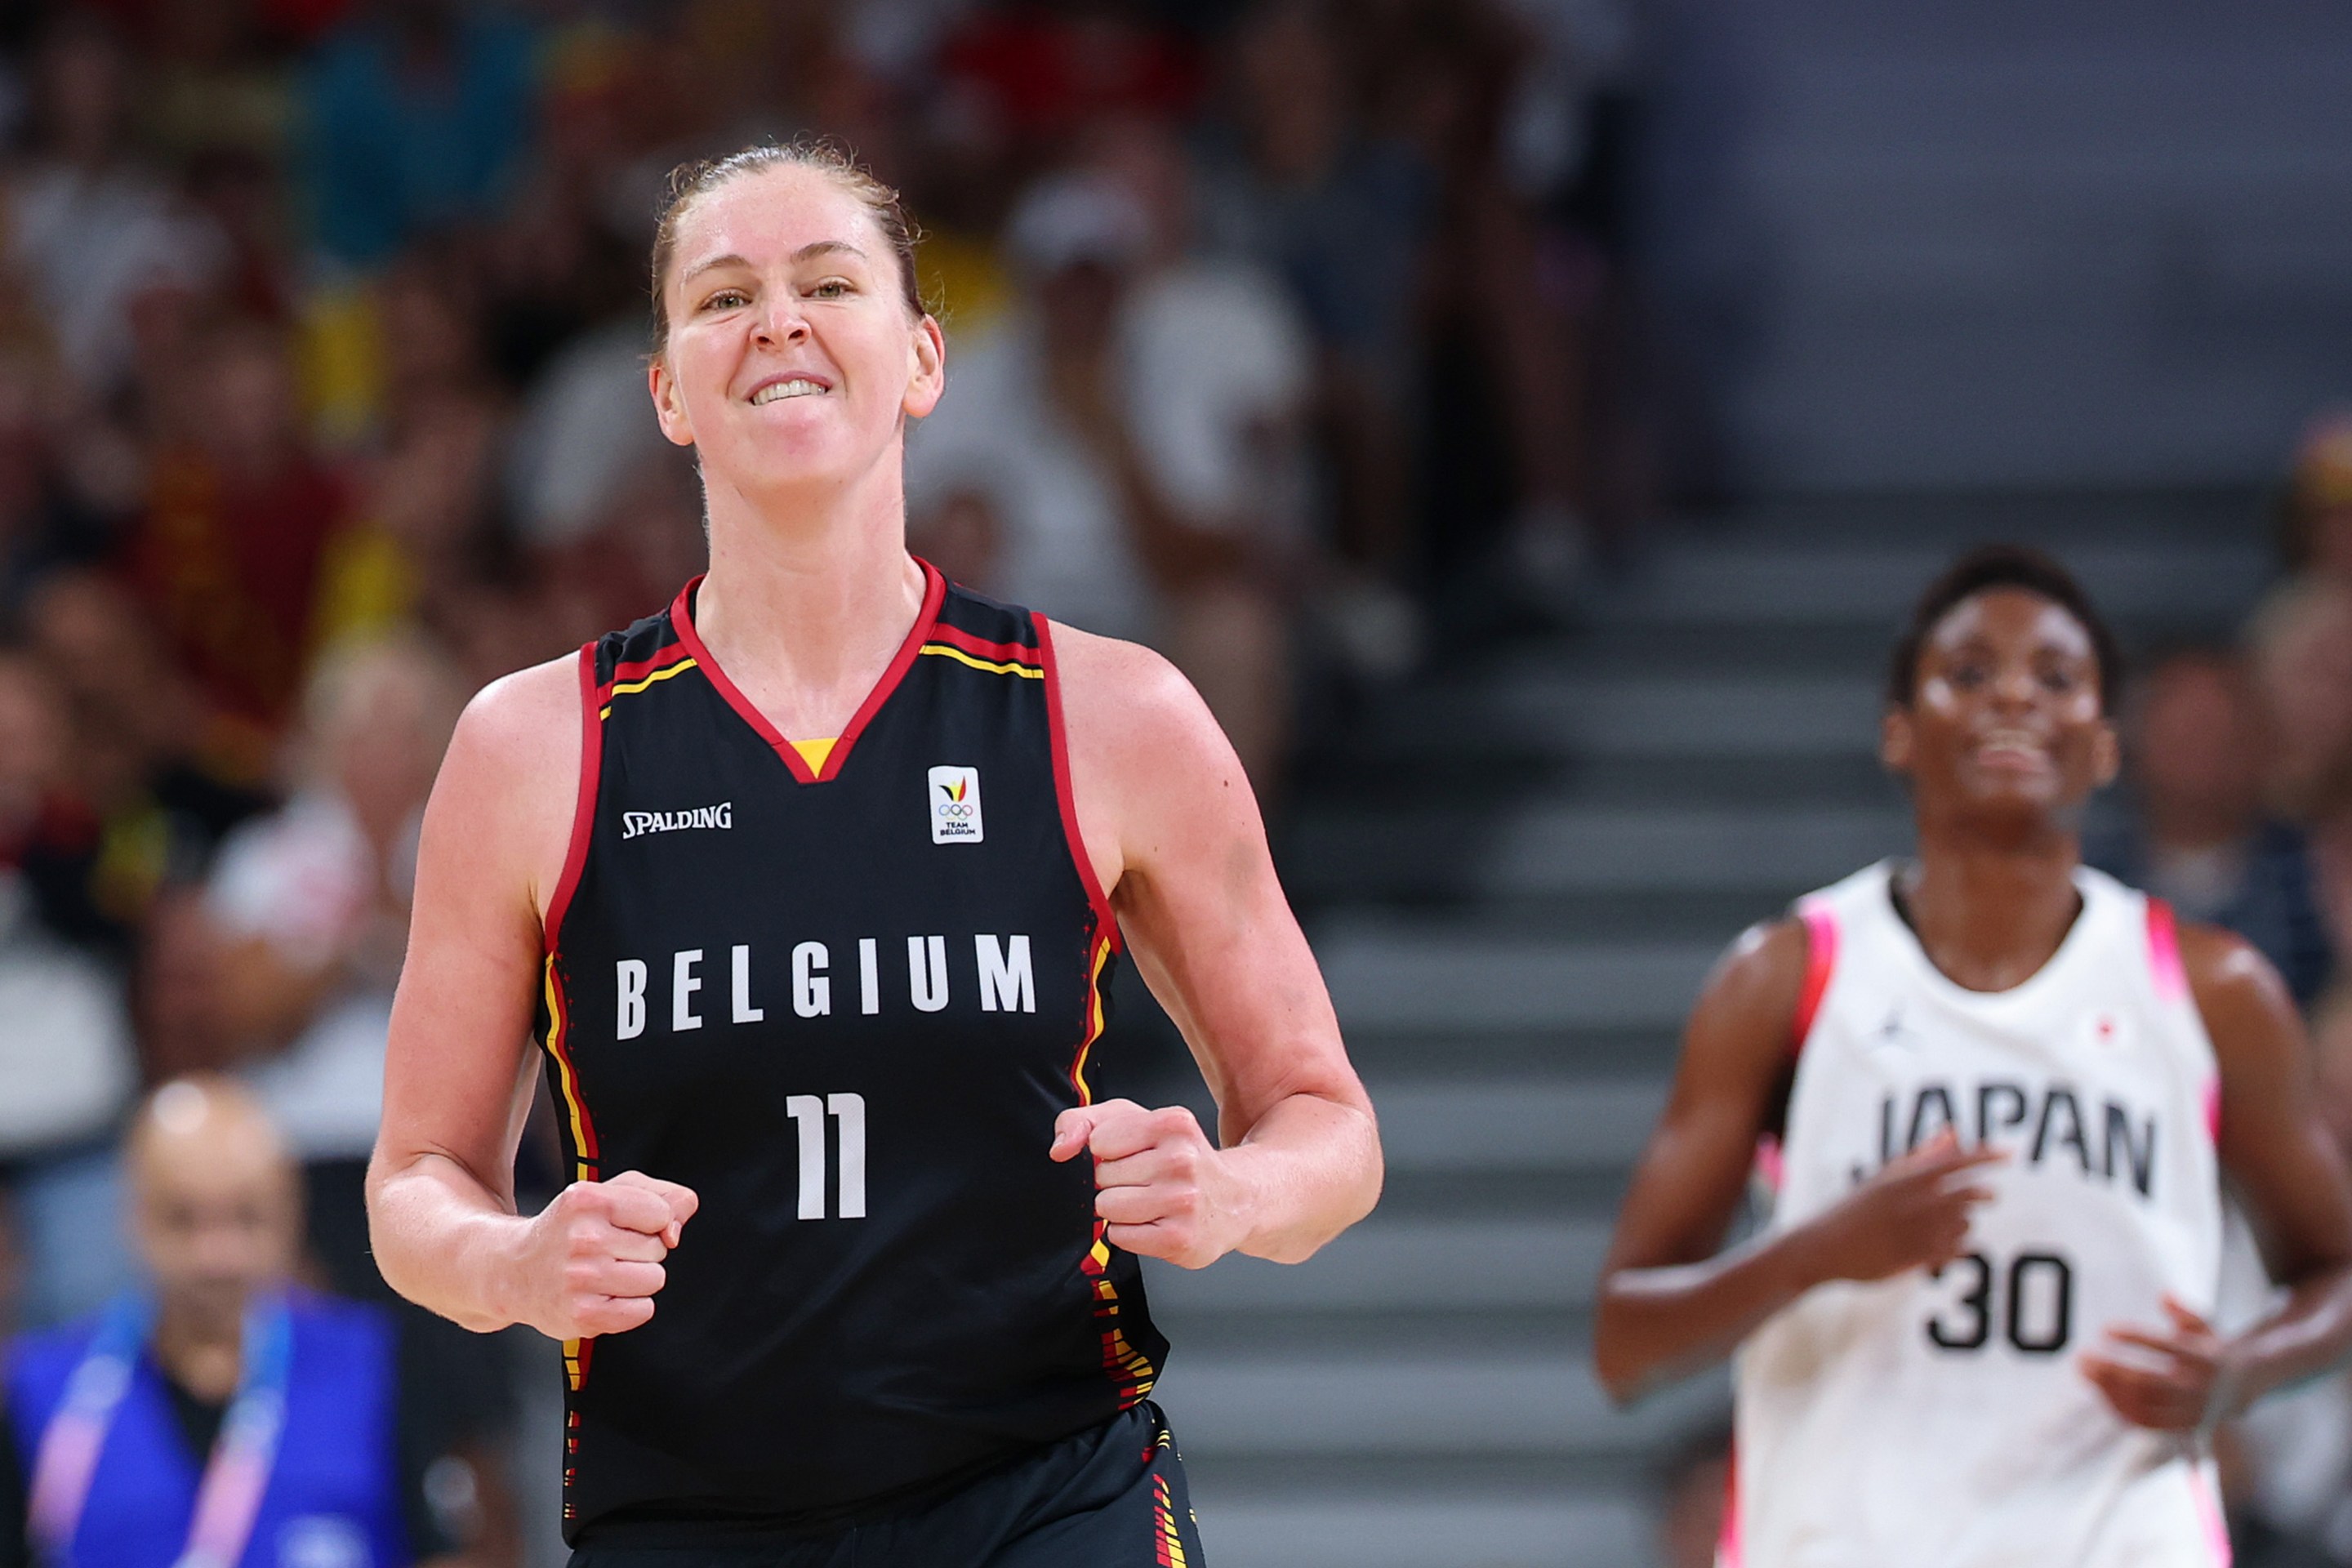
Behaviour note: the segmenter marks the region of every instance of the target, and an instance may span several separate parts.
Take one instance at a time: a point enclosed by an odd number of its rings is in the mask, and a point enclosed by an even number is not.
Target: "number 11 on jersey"
[[[838,1123],[839,1187],[836,1218],[866,1218],[866,1124],[864,1097],[855,1093],[835,1093],[822,1098],[813,1095],[787,1096],[785,1110],[796,1127],[799,1147],[798,1219],[826,1218],[826,1140],[824,1124],[828,1114]]]

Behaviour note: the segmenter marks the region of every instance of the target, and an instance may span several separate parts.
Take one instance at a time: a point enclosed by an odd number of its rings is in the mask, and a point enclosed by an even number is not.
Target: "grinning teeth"
[[[821,395],[824,389],[815,382],[800,377],[769,385],[759,390],[751,400],[756,406],[789,397]]]

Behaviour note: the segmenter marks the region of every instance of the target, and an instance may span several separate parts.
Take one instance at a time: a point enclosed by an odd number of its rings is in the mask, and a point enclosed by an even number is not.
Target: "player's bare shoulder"
[[[1054,621],[1050,629],[1072,748],[1083,747],[1097,761],[1118,765],[1131,761],[1142,771],[1201,765],[1230,767],[1234,782],[1239,782],[1240,766],[1211,712],[1187,679],[1163,655],[1139,644],[1097,635]]]
[[[488,684],[468,702],[451,738],[427,810],[422,853],[436,858],[453,856],[479,878],[528,890],[534,910],[543,912],[547,898],[561,879],[578,798],[583,747],[583,705],[579,654],[573,653],[510,673]]]
[[[1050,627],[1078,817],[1091,856],[1107,889],[1125,868],[1150,858],[1173,825],[1181,824],[1196,843],[1214,839],[1220,826],[1262,837],[1255,801],[1238,757],[1197,690],[1168,659],[1150,648],[1053,622]]]

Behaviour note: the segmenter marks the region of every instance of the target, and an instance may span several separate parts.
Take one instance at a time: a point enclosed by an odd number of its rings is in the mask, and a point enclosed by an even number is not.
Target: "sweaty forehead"
[[[1996,646],[2031,651],[2048,649],[2086,658],[2096,658],[2090,631],[2063,605],[2027,588],[2004,586],[1982,590],[1952,605],[1934,626],[1925,643],[1929,649],[1948,653],[1972,643],[1989,642]]]
[[[739,176],[690,201],[678,219],[673,275],[682,277],[709,258],[733,254],[758,266],[782,259],[810,246],[830,242],[851,246],[871,256],[880,242],[874,220],[862,201],[821,170],[787,165]]]

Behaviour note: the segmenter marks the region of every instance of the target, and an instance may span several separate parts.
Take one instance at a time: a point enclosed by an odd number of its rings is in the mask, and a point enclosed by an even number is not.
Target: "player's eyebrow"
[[[794,264],[823,255],[843,254],[866,259],[866,252],[845,240],[825,239],[813,242],[795,250],[789,258]],[[693,279],[711,269],[728,267],[750,268],[752,264],[740,254],[731,252],[700,260],[679,276],[681,283],[690,282]]]

